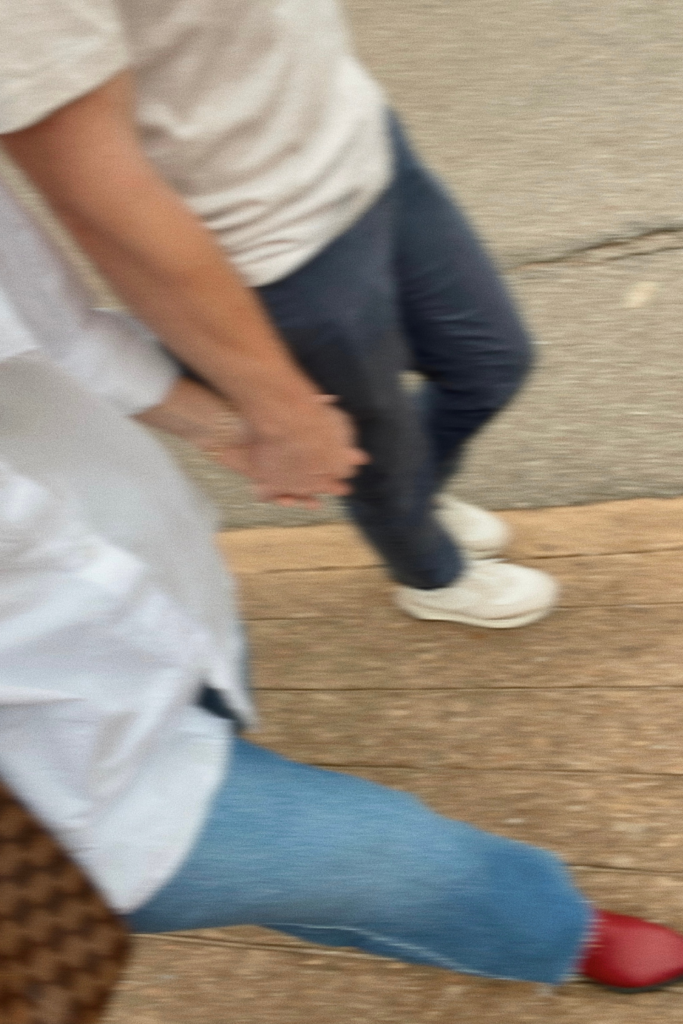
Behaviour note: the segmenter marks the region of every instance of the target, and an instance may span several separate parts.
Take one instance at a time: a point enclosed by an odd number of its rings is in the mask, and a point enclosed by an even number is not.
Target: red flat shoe
[[[597,910],[594,922],[594,931],[583,958],[578,967],[578,972],[595,982],[624,993],[631,993],[652,991],[683,980],[683,937],[669,928],[633,917]]]

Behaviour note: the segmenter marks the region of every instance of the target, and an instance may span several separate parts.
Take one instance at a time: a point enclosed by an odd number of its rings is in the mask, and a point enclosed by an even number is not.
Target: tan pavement
[[[438,810],[504,834],[552,847],[568,861],[585,891],[608,908],[649,916],[683,929],[683,682],[683,497],[505,513],[517,531],[513,557],[548,569],[563,582],[562,607],[544,622],[516,631],[494,631],[409,620],[390,605],[388,584],[375,556],[346,524],[237,531],[220,535],[220,544],[241,579],[244,612],[253,645],[255,684],[264,725],[252,738],[289,756],[355,773],[416,793]],[[683,988],[629,998],[574,981],[557,989],[468,978],[440,970],[402,965],[350,951],[324,950],[255,927],[139,938],[131,967],[106,1024],[470,1024],[634,1024],[683,1020]]]

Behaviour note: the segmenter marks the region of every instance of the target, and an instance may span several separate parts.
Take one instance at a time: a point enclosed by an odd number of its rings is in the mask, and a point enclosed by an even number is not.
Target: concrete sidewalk
[[[529,565],[543,565],[563,582],[562,608],[545,621],[518,631],[493,631],[408,620],[390,605],[388,583],[373,554],[346,524],[239,531],[221,535],[220,543],[241,580],[244,615],[248,622],[263,728],[253,739],[288,756],[358,774],[419,795],[439,811],[509,836],[549,846],[567,859],[583,889],[605,907],[657,919],[683,930],[683,750],[682,619],[683,609],[683,499],[646,499],[598,505],[505,513],[518,534],[512,556]],[[577,981],[556,989],[484,980],[306,945],[254,927],[139,938],[134,959],[106,1024],[498,1024],[635,1024],[682,1020],[683,988],[628,998]]]

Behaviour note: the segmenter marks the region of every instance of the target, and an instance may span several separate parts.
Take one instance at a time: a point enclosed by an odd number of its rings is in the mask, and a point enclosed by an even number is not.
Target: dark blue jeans
[[[262,300],[298,362],[325,391],[336,396],[357,423],[360,442],[373,460],[359,472],[348,504],[356,522],[385,559],[394,578],[405,585],[427,589],[448,585],[462,572],[462,557],[433,516],[432,495],[455,467],[466,441],[514,395],[530,366],[530,342],[497,273],[468,224],[440,183],[426,170],[412,152],[397,120],[391,119],[396,169],[391,186],[363,217],[310,262],[286,278],[259,289]],[[419,401],[406,392],[400,376],[408,368],[423,375],[426,385]]]

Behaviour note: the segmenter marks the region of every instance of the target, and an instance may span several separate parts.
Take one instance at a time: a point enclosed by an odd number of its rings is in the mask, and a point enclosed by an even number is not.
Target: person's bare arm
[[[128,305],[157,333],[169,350],[234,403],[254,434],[249,450],[249,475],[259,483],[262,497],[347,493],[347,481],[366,458],[355,446],[351,423],[294,363],[254,294],[243,282],[200,221],[152,167],[139,145],[133,119],[133,82],[126,72],[96,90],[62,108],[32,127],[1,137],[7,151],[44,194],[51,206]]]

